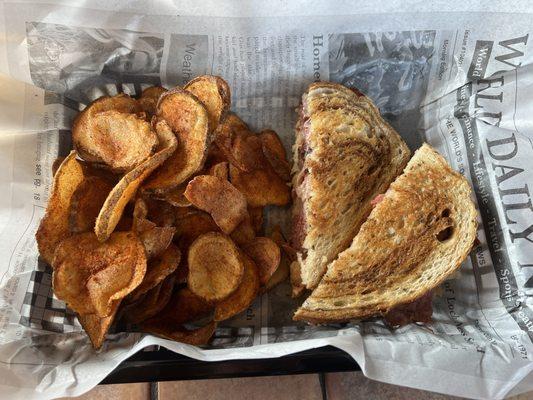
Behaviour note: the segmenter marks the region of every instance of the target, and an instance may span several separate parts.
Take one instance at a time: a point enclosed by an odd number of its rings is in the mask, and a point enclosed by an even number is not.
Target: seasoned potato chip
[[[187,288],[182,288],[181,290],[175,291],[167,305],[155,319],[162,319],[170,321],[176,325],[180,325],[193,322],[208,316],[213,310],[213,306],[194,294]]]
[[[242,120],[234,114],[229,113],[221,122],[215,132],[215,136],[214,140],[217,147],[224,155],[225,158],[233,165],[243,171],[252,171],[261,167],[267,162],[262,152],[262,146],[260,138],[253,134]]]
[[[157,198],[166,202],[175,207],[187,207],[191,205],[191,204],[184,195],[185,190],[188,182],[184,182],[175,188],[169,191],[158,196]]]
[[[123,298],[132,291],[141,283],[146,271],[146,259],[144,249],[139,239],[131,232],[114,232],[105,243],[99,242],[93,232],[74,235],[63,240],[58,246],[55,252],[53,264],[54,269],[53,278],[53,287],[55,295],[66,302],[69,307],[80,314],[89,314],[94,313],[101,317],[109,316],[112,311],[113,301]]]
[[[254,239],[256,235],[250,217],[247,215],[244,220],[240,223],[230,235],[231,238],[236,244],[241,245],[250,241]]]
[[[133,229],[142,242],[149,260],[162,254],[169,246],[173,238],[176,229],[171,226],[158,227],[155,223],[147,219],[149,210],[145,200],[137,197],[133,214]]]
[[[72,138],[74,146],[84,160],[102,164],[117,172],[123,172],[128,171],[150,156],[157,145],[157,137],[150,128],[150,124],[139,114],[142,110],[140,104],[134,99],[126,95],[121,94],[113,97],[101,97],[86,107],[75,119],[72,129]]]
[[[229,166],[227,162],[221,162],[211,166],[207,171],[207,175],[210,175],[215,176],[224,180],[228,180],[229,176]]]
[[[178,267],[174,273],[175,278],[176,280],[176,284],[186,284],[187,282],[188,274],[188,270],[187,257],[182,257],[182,258]]]
[[[157,119],[166,121],[178,139],[178,147],[175,153],[159,168],[150,177],[144,186],[145,191],[152,193],[163,193],[175,188],[203,167],[207,152],[212,138],[210,134],[208,116],[205,106],[192,94],[179,88],[175,88],[161,95],[157,110]]]
[[[186,251],[193,242],[200,236],[209,232],[217,232],[220,230],[210,215],[202,211],[196,210],[189,210],[186,214],[180,214],[176,220],[176,232],[174,237],[175,243],[176,241],[182,251]],[[183,208],[178,210],[188,210],[184,208]]]
[[[176,208],[176,232],[174,236],[174,240],[178,245],[184,255],[176,272],[177,283],[186,283],[188,275],[188,267],[186,255],[191,244],[200,236],[209,232],[220,232],[219,228],[215,223],[210,215],[200,210],[189,208]]]
[[[91,176],[86,178],[78,185],[71,198],[71,202],[69,212],[69,228],[72,233],[77,233],[93,231],[96,219],[109,193],[113,188],[113,184],[107,179],[97,176]]]
[[[158,143],[157,135],[152,131],[150,123],[142,117],[135,114],[128,114],[111,110],[97,113],[92,116],[89,122],[90,126],[90,137],[83,138],[83,145],[76,145],[75,149],[81,149],[85,160],[99,163],[115,172],[125,172],[129,171],[152,155]]]
[[[215,164],[217,164],[221,162],[227,162],[228,160],[226,156],[225,155],[213,141],[210,146],[208,151],[206,160],[205,162],[205,166],[209,167]]]
[[[272,205],[283,206],[288,204],[290,200],[290,192],[289,187],[272,169],[260,169],[249,172],[245,172],[230,164],[230,181],[240,192],[244,194],[250,207],[260,207],[268,205]]]
[[[242,245],[241,247],[246,254],[255,262],[259,270],[261,283],[262,285],[266,284],[278,267],[279,265],[281,256],[280,249],[276,243],[269,238],[265,237],[256,237],[255,239]]]
[[[241,281],[243,275],[244,269],[243,261],[238,249],[229,237],[220,233],[211,232],[198,237],[192,244],[189,249],[188,256],[188,265],[189,269],[188,280],[188,286],[191,291],[206,301],[211,302],[220,301],[227,297],[236,290]]]
[[[164,309],[171,297],[174,286],[174,276],[169,276],[157,285],[141,296],[139,300],[123,307],[121,314],[124,319],[133,324],[137,324],[154,316]]]
[[[150,259],[160,256],[169,246],[172,241],[174,235],[176,230],[174,227],[158,227],[156,226],[142,232],[138,233],[138,235],[142,242],[147,254],[147,258]]]
[[[281,251],[281,257],[279,266],[271,277],[266,284],[265,287],[266,290],[270,290],[288,278],[290,273],[290,263],[294,260],[289,257],[284,250],[283,246],[287,244],[286,240],[283,235],[278,224],[273,229],[270,236],[273,241],[280,247]]]
[[[292,288],[292,297],[295,298],[299,297],[304,291],[305,287],[302,282],[301,275],[301,267],[299,261],[293,261],[290,265],[290,280]]]
[[[72,197],[78,186],[82,183],[85,178],[84,170],[82,164],[76,159],[77,153],[73,150],[65,159],[58,169],[54,177],[50,196],[45,215],[42,219],[36,234],[36,238],[40,255],[47,263],[51,264],[53,260],[54,251],[61,240],[71,235],[69,228],[69,213]]]
[[[175,245],[170,245],[159,257],[149,261],[147,266],[147,270],[142,282],[129,296],[129,301],[134,301],[140,298],[140,296],[156,286],[164,279],[175,271],[180,262],[181,256],[180,250]]]
[[[282,255],[279,267],[276,270],[265,285],[265,290],[268,291],[272,289],[281,283],[287,280],[290,274],[290,262],[287,258]]]
[[[56,176],[55,175],[60,165],[62,164],[66,157],[57,157],[54,161],[51,168],[52,170],[52,176]]]
[[[248,213],[250,217],[251,223],[254,229],[256,234],[258,234],[262,232],[263,224],[263,207],[248,207]]]
[[[259,292],[260,284],[259,270],[253,261],[247,256],[243,254],[242,255],[244,266],[244,272],[242,280],[236,291],[232,293],[229,297],[216,304],[214,319],[216,321],[220,321],[228,319],[247,309],[253,302]]]
[[[78,320],[89,337],[94,349],[99,349],[102,345],[105,339],[107,333],[115,318],[120,304],[120,300],[116,300],[112,303],[110,316],[104,317],[100,317],[96,314],[77,315]]]
[[[290,180],[290,166],[287,160],[285,149],[278,135],[273,130],[265,130],[258,134],[261,141],[263,154],[276,174],[286,182]]]
[[[163,93],[168,90],[160,86],[153,86],[147,88],[143,90],[140,97],[138,101],[142,109],[146,114],[149,121],[155,115],[156,111],[157,104],[160,97]]]
[[[231,98],[229,86],[225,80],[217,76],[203,75],[192,80],[185,85],[184,89],[197,97],[206,107],[209,117],[209,123],[211,131],[214,131],[218,125],[221,118],[230,109]]]
[[[135,199],[133,214],[133,229],[137,231],[145,229],[144,225],[140,224],[147,219],[148,211],[148,206],[144,198],[139,197]],[[149,225],[149,227],[154,226],[155,225]]]
[[[208,344],[216,329],[216,323],[213,321],[202,327],[193,330],[189,330],[182,326],[178,325],[166,320],[153,318],[148,322],[142,324],[142,328],[145,332],[150,333],[163,338],[197,346]]]
[[[146,197],[145,200],[148,210],[147,218],[152,221],[158,226],[164,227],[173,226],[175,223],[175,216],[174,207],[166,202],[162,200],[150,197]]]
[[[126,205],[135,195],[138,188],[148,175],[175,152],[177,144],[176,138],[165,122],[158,122],[156,125],[156,131],[159,137],[160,147],[157,153],[136,167],[122,178],[109,194],[98,216],[95,226],[95,233],[100,241],[105,241],[114,230],[121,217]]]
[[[210,213],[216,224],[220,227],[222,231],[228,234],[232,232],[237,226],[247,215],[246,200],[244,196],[232,185],[226,180],[214,176],[206,175],[200,175],[191,180],[188,184],[184,194],[187,199],[195,206],[200,209]]]

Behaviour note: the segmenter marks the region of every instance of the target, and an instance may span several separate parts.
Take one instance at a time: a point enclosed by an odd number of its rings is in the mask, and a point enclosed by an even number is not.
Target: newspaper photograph
[[[268,17],[263,15],[217,16],[175,15],[155,2],[153,13],[142,15],[126,8],[110,9],[82,2],[77,7],[28,1],[1,3],[0,42],[0,163],[4,173],[0,178],[0,255],[0,389],[11,399],[44,399],[80,395],[96,385],[126,358],[154,344],[200,360],[270,358],[330,344],[348,352],[370,379],[469,398],[500,398],[533,390],[533,209],[530,192],[533,188],[533,121],[531,91],[533,76],[531,13],[515,11],[458,13],[432,10],[399,18],[387,11],[378,16],[340,11],[335,19],[318,13],[327,1],[316,2],[316,14]],[[272,128],[280,135],[287,153],[291,155],[298,105],[310,82],[332,81],[360,90],[376,104],[383,116],[414,151],[427,141],[471,184],[478,215],[477,243],[461,268],[434,293],[432,324],[411,324],[393,330],[381,320],[314,326],[291,319],[303,299],[292,299],[289,281],[256,299],[247,311],[219,325],[209,347],[199,348],[136,332],[118,324],[99,353],[94,351],[74,312],[52,294],[52,269],[39,257],[35,234],[49,199],[54,159],[70,153],[72,120],[87,104],[101,96],[122,93],[137,96],[148,86],[178,87],[201,74],[219,75],[227,81],[232,91],[232,109],[255,131]],[[266,232],[278,223],[288,236],[291,209],[270,207],[265,214]]]

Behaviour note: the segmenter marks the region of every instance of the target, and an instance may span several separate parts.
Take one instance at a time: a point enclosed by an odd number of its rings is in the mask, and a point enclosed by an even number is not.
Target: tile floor
[[[99,386],[88,393],[77,398],[81,400],[209,400],[243,399],[248,400],[293,400],[323,400],[318,375],[312,373],[308,375],[292,375],[288,376],[185,381],[162,382],[151,385],[147,383]],[[328,400],[353,400],[362,399],[391,400],[453,400],[459,398],[381,383],[367,379],[360,372],[326,373],[325,378]],[[513,397],[510,400],[533,400],[533,392]]]

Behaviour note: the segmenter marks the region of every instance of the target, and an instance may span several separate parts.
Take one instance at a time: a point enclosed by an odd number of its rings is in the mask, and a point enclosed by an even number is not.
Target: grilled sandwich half
[[[302,284],[309,289],[316,287],[326,270],[327,265],[336,258],[339,253],[347,248],[371,210],[371,201],[376,195],[384,192],[405,166],[410,156],[410,151],[399,135],[382,119],[377,108],[367,97],[356,91],[335,83],[320,82],[311,84],[302,98],[299,119],[296,126],[296,139],[293,149],[293,220],[292,245],[297,251]]]
[[[377,197],[373,210],[348,249],[341,253],[336,260],[329,265],[326,273],[317,287],[296,312],[294,319],[317,323],[340,322],[377,316],[387,316],[391,311],[418,300],[427,298],[428,294],[458,268],[468,255],[474,244],[477,228],[477,213],[471,198],[470,186],[463,176],[452,170],[444,158],[425,143],[414,155],[403,172],[391,185],[384,195]]]

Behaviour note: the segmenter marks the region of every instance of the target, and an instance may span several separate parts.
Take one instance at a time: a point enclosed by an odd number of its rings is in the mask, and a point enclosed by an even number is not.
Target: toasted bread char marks
[[[396,306],[413,301],[437,286],[459,267],[471,250],[475,239],[477,227],[476,210],[471,198],[470,186],[464,177],[451,169],[444,158],[428,145],[424,145],[417,150],[405,169],[404,173],[393,182],[381,201],[375,207],[348,249],[341,253],[337,259],[329,265],[327,272],[318,286],[295,314],[294,319],[317,323],[336,322],[382,315]]]
[[[293,148],[295,162],[293,169],[294,206],[293,211],[294,218],[293,245],[299,250],[298,257],[301,267],[302,282],[309,288],[316,287],[328,264],[336,258],[339,253],[347,248],[371,210],[370,201],[378,194],[384,192],[392,181],[404,168],[409,158],[410,151],[399,135],[383,120],[374,104],[366,97],[339,84],[320,82],[312,84],[304,95],[300,118],[297,124],[296,142]]]

